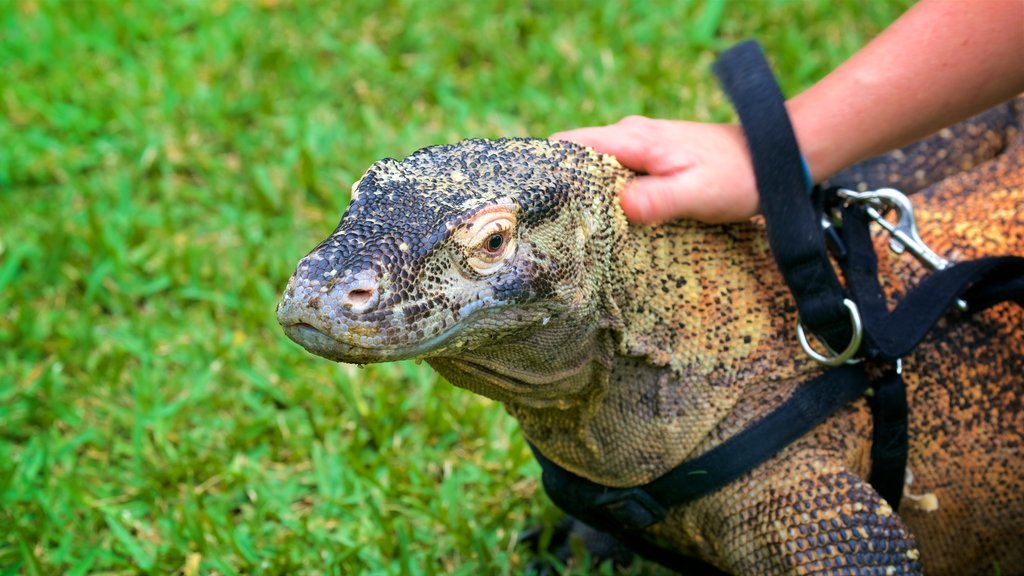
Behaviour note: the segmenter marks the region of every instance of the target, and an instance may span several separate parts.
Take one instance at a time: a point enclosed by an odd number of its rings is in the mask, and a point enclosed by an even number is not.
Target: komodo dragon
[[[633,176],[612,158],[571,143],[531,139],[509,139],[427,147],[402,160],[377,161],[353,187],[352,201],[335,232],[298,263],[277,311],[287,335],[313,353],[336,361],[360,364],[422,358],[454,384],[504,403],[534,445],[564,468],[599,483],[619,487],[643,484],[738,432],[786,398],[801,383],[822,371],[797,346],[795,307],[769,253],[762,227],[756,222],[722,226],[682,220],[652,227],[627,224],[616,196]],[[644,536],[736,574],[1020,574],[1024,567],[1024,474],[1021,401],[1024,354],[1021,308],[1006,303],[974,316],[951,313],[904,363],[911,407],[908,482],[898,515],[867,483],[871,418],[863,400],[850,405],[768,461],[718,491],[677,508]],[[994,127],[984,117],[857,169],[877,186],[894,183],[910,189],[939,180],[914,198],[922,236],[939,253],[954,260],[1023,251],[1024,235],[1024,143],[1014,127]],[[887,288],[897,295],[924,274],[917,262],[890,254],[880,264]]]

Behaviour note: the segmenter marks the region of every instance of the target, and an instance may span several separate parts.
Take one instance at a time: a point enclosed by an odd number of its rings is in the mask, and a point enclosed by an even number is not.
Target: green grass
[[[343,209],[350,185],[374,160],[472,136],[539,135],[574,126],[612,122],[630,113],[724,121],[731,114],[708,69],[717,52],[746,36],[760,37],[790,94],[815,81],[898,15],[902,5],[850,0],[603,3],[404,2],[0,0],[0,574],[150,573],[519,574],[528,558],[514,544],[521,528],[559,516],[538,490],[538,471],[513,423],[500,407],[438,380],[425,365],[395,364],[358,369],[317,360],[286,340],[274,321],[275,301],[297,259],[330,231]],[[657,571],[641,564],[632,573]]]

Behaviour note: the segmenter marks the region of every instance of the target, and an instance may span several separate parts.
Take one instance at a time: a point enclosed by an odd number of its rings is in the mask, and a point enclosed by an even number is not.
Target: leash
[[[869,482],[894,509],[898,509],[904,485],[908,443],[907,431],[908,405],[900,362],[952,306],[973,313],[1007,300],[1024,305],[1024,258],[1007,255],[953,264],[933,253],[918,236],[910,203],[900,192],[886,188],[865,194],[839,188],[813,188],[784,105],[784,98],[757,42],[746,41],[726,51],[712,67],[739,115],[750,149],[771,251],[795,300],[799,316],[796,335],[807,354],[830,369],[799,387],[783,404],[725,442],[647,484],[629,488],[614,488],[597,484],[561,468],[530,444],[542,468],[545,491],[560,509],[598,529],[614,535],[639,554],[672,568],[722,574],[710,565],[642,540],[642,529],[664,520],[668,509],[712,493],[763,463],[847,404],[867,394],[873,425]],[[890,311],[878,280],[877,260],[868,226],[874,221],[891,233],[893,250],[910,253],[935,270]],[[844,273],[845,288],[829,262],[829,246]],[[864,367],[869,363],[882,366],[882,377],[872,381]],[[895,225],[885,219],[885,212],[894,209],[899,217]],[[814,349],[809,334],[827,348],[825,354]]]

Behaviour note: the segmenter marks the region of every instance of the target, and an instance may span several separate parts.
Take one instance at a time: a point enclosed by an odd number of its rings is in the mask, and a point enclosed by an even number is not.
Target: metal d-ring
[[[824,365],[833,367],[838,366],[851,360],[861,344],[863,333],[863,325],[856,304],[849,299],[844,299],[843,304],[849,309],[852,331],[851,341],[842,352],[836,353],[826,342],[822,341],[831,356],[822,355],[811,347],[801,321],[797,321],[797,333],[798,339],[805,352],[814,360]]]

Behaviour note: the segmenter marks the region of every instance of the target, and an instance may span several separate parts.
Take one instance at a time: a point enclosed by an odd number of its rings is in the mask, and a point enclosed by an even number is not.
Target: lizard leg
[[[769,575],[921,574],[918,546],[902,520],[866,481],[839,464],[819,458],[783,458],[767,464],[772,470],[767,477],[757,470],[720,491],[693,504],[705,548],[702,555],[728,572],[736,574]],[[667,533],[660,535],[671,539],[671,517]],[[685,526],[687,521],[681,517],[679,526]]]
[[[786,574],[847,574],[852,567],[859,574],[919,574],[921,570],[916,542],[902,521],[885,501],[864,480],[843,468],[812,461],[798,467],[790,478],[796,480],[777,489],[768,488],[764,491],[765,499],[761,504],[767,513],[761,519],[753,518],[753,535],[782,565]],[[750,573],[762,573],[756,566]]]

